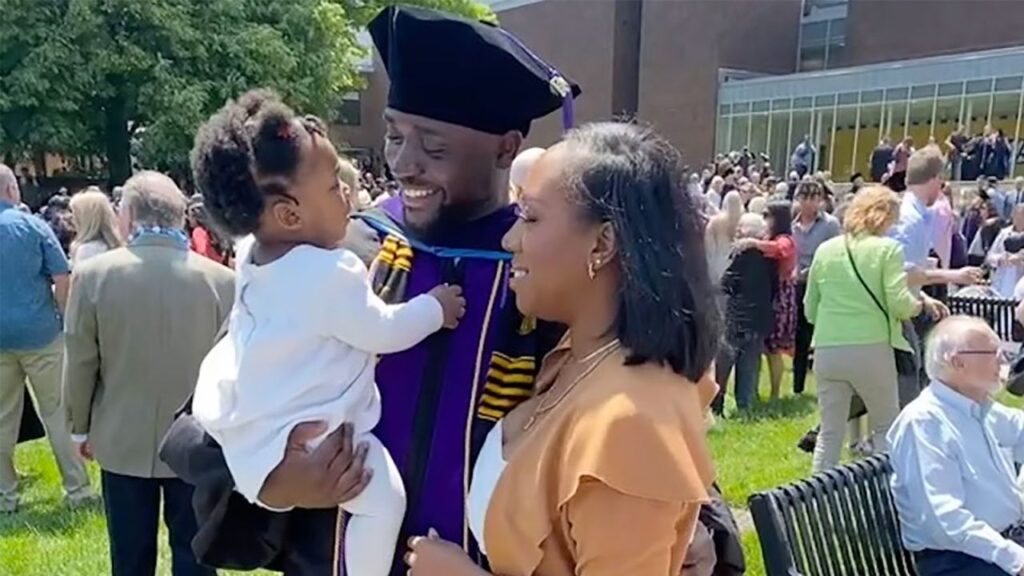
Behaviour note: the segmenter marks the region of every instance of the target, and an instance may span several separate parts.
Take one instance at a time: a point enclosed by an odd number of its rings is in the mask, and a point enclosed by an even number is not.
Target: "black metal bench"
[[[916,571],[912,557],[901,545],[900,528],[889,484],[892,471],[887,455],[878,455],[814,475],[810,478],[769,491],[755,494],[749,499],[749,506],[760,541],[767,576],[916,576]]]
[[[989,296],[950,296],[948,300],[948,306],[952,314],[960,314],[982,318],[988,323],[1004,342],[1019,342],[1024,341],[1024,328],[1015,319],[1015,310],[1018,303],[1015,299],[1000,298]]]

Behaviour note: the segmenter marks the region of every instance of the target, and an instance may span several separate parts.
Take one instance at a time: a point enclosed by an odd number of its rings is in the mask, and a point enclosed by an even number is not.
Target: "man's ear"
[[[524,138],[522,133],[518,131],[511,131],[499,137],[496,164],[497,168],[504,170],[510,169],[513,161],[521,148]]]

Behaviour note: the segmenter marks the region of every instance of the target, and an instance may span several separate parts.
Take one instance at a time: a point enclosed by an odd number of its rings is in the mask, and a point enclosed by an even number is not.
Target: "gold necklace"
[[[583,371],[577,376],[551,404],[544,406],[544,399],[545,395],[540,398],[535,409],[523,428],[524,432],[530,430],[539,418],[559,405],[577,385],[594,371],[601,363],[607,357],[618,348],[620,344],[619,340],[615,339],[604,345],[577,362],[577,364],[587,364]]]

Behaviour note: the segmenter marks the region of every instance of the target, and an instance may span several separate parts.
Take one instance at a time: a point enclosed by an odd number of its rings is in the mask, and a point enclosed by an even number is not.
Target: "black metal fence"
[[[810,478],[754,495],[750,498],[749,505],[760,542],[767,576],[915,576],[917,572],[911,555],[902,548],[899,523],[889,484],[892,471],[887,455],[878,455],[816,474]]]
[[[1011,299],[988,296],[950,296],[947,303],[952,314],[959,314],[983,318],[1005,342],[1019,342],[1024,341],[1024,328],[1015,319],[1015,311],[1018,301]]]

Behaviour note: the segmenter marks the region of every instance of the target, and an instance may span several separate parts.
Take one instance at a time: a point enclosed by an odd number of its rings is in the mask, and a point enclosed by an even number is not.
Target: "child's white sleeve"
[[[402,304],[387,304],[373,292],[368,281],[368,272],[364,264],[353,253],[345,251],[329,277],[326,293],[322,291],[324,301],[312,303],[318,310],[322,310],[326,333],[358,349],[373,353],[382,354],[394,353],[411,348],[433,333],[442,328],[444,319],[442,307],[437,299],[426,294],[420,295]]]

